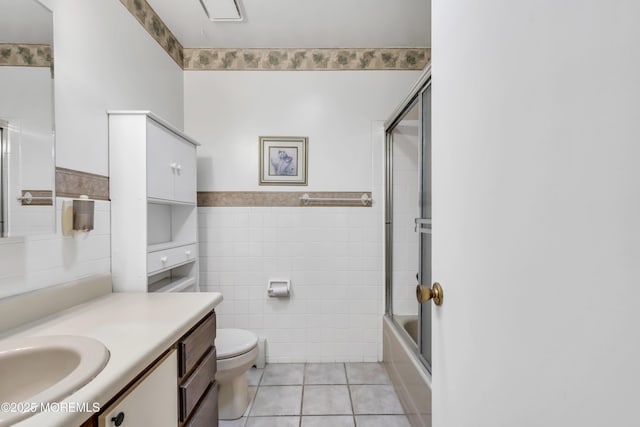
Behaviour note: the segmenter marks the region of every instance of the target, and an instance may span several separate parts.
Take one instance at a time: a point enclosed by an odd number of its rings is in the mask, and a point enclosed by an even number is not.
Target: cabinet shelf
[[[156,244],[148,245],[147,248],[147,252],[150,253],[156,252],[168,249],[177,248],[185,246],[193,245],[197,243],[196,241],[191,241],[189,242],[179,242],[181,243],[173,242],[165,242]]]
[[[175,263],[165,268],[159,269],[148,273],[148,277],[156,274],[165,272],[170,271],[176,268],[191,264],[196,262],[196,259],[191,259],[183,262]]]
[[[196,207],[196,203],[180,201],[157,198],[149,197],[148,196],[147,201],[150,203],[161,204],[166,205],[170,205],[189,206]]]
[[[181,277],[179,278],[166,278],[149,285],[148,288],[148,292],[179,292],[195,284],[197,280],[193,277]]]

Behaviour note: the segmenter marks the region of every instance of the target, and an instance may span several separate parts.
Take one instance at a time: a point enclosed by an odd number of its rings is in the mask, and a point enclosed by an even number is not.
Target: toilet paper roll
[[[290,282],[286,281],[270,281],[268,288],[268,297],[275,297],[286,298],[290,296]]]

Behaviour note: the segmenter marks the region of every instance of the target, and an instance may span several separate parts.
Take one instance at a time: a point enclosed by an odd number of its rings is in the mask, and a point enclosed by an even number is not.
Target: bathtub
[[[418,326],[418,315],[397,315],[393,318],[401,325],[403,330],[413,342],[417,346]]]
[[[418,316],[395,316],[395,321],[388,316],[383,316],[383,360],[402,405],[413,427],[431,427],[432,423],[431,416],[431,377],[416,354],[416,345],[418,329]]]

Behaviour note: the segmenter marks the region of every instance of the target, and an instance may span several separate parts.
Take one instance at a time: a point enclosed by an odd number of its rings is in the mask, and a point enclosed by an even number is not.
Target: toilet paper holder
[[[291,284],[290,280],[269,280],[268,283],[267,293],[269,297],[275,297],[286,298],[290,297],[291,288]]]

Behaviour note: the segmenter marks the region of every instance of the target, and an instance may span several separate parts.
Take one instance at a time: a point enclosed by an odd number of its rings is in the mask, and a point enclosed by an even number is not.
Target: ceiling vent
[[[236,22],[243,21],[243,18],[239,4],[239,0],[199,0],[210,21],[219,22]]]

